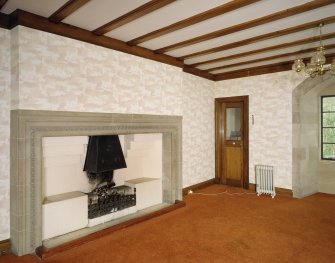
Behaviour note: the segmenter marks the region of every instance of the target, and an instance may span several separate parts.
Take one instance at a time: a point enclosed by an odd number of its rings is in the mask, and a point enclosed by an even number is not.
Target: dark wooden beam
[[[193,16],[165,27],[154,31],[134,39],[127,42],[130,45],[137,45],[144,42],[158,37],[192,25],[206,20],[223,14],[240,8],[251,4],[260,1],[258,0],[238,0],[236,1],[232,1],[202,13]]]
[[[2,13],[0,13],[0,28],[9,29],[9,22],[10,16],[6,14]]]
[[[186,65],[183,67],[183,71],[187,73],[195,75],[200,77],[205,78],[209,80],[215,80],[215,76],[212,74],[207,72],[193,67],[190,67]]]
[[[60,22],[68,16],[73,13],[88,2],[91,0],[70,0],[67,2],[56,11],[49,17],[49,20],[53,22],[58,23]]]
[[[197,63],[191,64],[188,66],[195,67],[196,67],[201,65],[210,64],[223,61],[230,60],[238,58],[246,57],[252,55],[258,54],[271,51],[290,47],[300,45],[306,44],[314,42],[319,41],[320,37],[318,36],[308,38],[304,39],[286,43],[281,44],[264,48],[256,50],[252,50],[247,52],[235,54],[210,60],[204,61]],[[335,31],[334,33],[330,33],[322,35],[322,40],[330,39],[335,37]]]
[[[242,70],[237,70],[215,75],[215,81],[218,81],[232,79],[246,77],[273,73],[291,70],[292,68],[292,61],[284,61],[286,62],[275,63],[277,64],[265,65],[251,68],[247,68]],[[327,63],[329,63],[335,58],[335,54],[329,54],[327,58]]]
[[[240,66],[253,63],[263,62],[271,60],[285,57],[290,56],[297,56],[305,53],[312,52],[316,51],[316,48],[309,48],[307,49],[306,49],[295,52],[286,53],[268,57],[264,58],[260,58],[258,59],[240,62],[238,63],[230,64],[223,66],[211,68],[205,70],[203,71],[210,72],[218,70],[233,67]],[[335,44],[330,44],[332,45],[326,45],[324,46],[326,50],[335,48]]]
[[[46,18],[21,10],[17,10],[11,14],[12,20],[12,26],[20,25],[39,30],[70,38],[78,40],[100,46],[111,49],[117,50],[126,53],[145,58],[157,61],[163,63],[183,68],[184,65],[182,61],[170,56],[160,54],[156,54],[152,51],[148,49],[136,46],[132,47],[121,41],[104,36],[98,36],[87,30],[72,26],[62,23],[55,23],[51,22]]]
[[[176,1],[177,0],[153,0],[129,12],[98,28],[92,31],[94,34],[98,35],[102,35],[113,30],[114,29],[119,27],[143,16],[156,10],[169,4]]]
[[[256,19],[249,21],[233,26],[226,28],[220,30],[187,40],[174,44],[155,50],[155,53],[166,53],[166,52],[181,48],[198,43],[219,37],[234,33],[261,25],[281,19],[289,17],[295,15],[318,8],[322,7],[327,5],[334,4],[334,0],[315,0],[289,9],[278,12]]]
[[[8,1],[9,0],[0,0],[0,11]]]
[[[335,15],[330,17],[326,18],[307,23],[300,25],[281,30],[265,34],[235,42],[224,45],[217,47],[201,51],[190,54],[183,56],[177,58],[183,60],[189,59],[195,57],[206,55],[230,49],[235,48],[254,43],[286,35],[309,29],[318,27],[321,23],[326,24],[335,23]]]
[[[277,63],[272,65],[268,65],[251,68],[247,68],[247,69],[233,71],[220,74],[217,74],[215,78],[216,81],[232,79],[246,77],[258,75],[267,74],[278,72],[291,70],[292,66],[292,62],[291,61],[289,62],[285,62]]]

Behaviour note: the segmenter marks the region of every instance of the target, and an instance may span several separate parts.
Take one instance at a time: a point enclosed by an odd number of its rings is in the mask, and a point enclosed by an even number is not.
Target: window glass
[[[226,136],[226,140],[241,140],[241,121],[240,117],[241,115],[241,109],[239,108],[227,108],[226,111],[226,130],[227,128]]]
[[[321,149],[322,147],[321,153],[321,157],[322,159],[331,160],[335,160],[335,96],[323,96],[325,97],[321,97],[321,127],[322,125],[321,132],[322,133],[321,140]]]

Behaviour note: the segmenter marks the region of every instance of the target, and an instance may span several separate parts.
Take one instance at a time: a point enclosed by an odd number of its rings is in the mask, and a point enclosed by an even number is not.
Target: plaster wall
[[[183,159],[182,170],[184,187],[214,178],[214,97],[223,97],[249,95],[250,161],[250,182],[255,183],[254,164],[267,164],[275,166],[275,186],[292,190],[292,153],[292,144],[295,139],[292,135],[292,90],[305,79],[292,72],[283,72],[218,82],[214,82],[184,73],[178,68],[59,36],[19,26],[9,31],[0,29],[0,88],[1,94],[0,119],[0,170],[0,240],[9,238],[9,109],[23,109],[88,112],[128,113],[167,115],[178,115],[183,117],[182,145]],[[328,183],[332,169],[324,166],[325,176],[318,181],[319,187]],[[253,114],[256,123],[250,122]]]
[[[256,76],[229,80],[215,83],[214,95],[216,98],[223,97],[242,96],[249,95],[249,179],[250,183],[255,183],[255,164],[273,165],[275,169],[275,176],[274,180],[275,186],[288,189],[292,189],[292,90],[305,79],[292,71],[283,72]],[[254,116],[254,125],[252,122],[252,116]]]
[[[334,175],[335,167],[335,163],[332,161],[321,160],[320,153],[321,149],[320,142],[320,95],[330,95],[335,94],[335,78],[330,76],[329,73],[321,77],[317,77],[313,79],[307,79],[296,87],[292,94],[293,100],[292,110],[293,122],[293,136],[294,140],[292,145],[293,151],[292,160],[293,158],[293,172],[292,176],[293,186],[293,192],[295,197],[302,197],[310,195],[316,192],[335,193],[335,179]]]
[[[182,147],[183,155],[183,187],[184,187],[214,178],[214,121],[213,86],[212,82],[189,74],[183,73],[181,69],[168,65],[59,36],[19,26],[9,31],[4,30],[0,31],[1,38],[0,49],[4,54],[0,59],[7,58],[1,65],[5,65],[5,69],[1,69],[5,74],[5,85],[1,84],[1,92],[6,92],[0,111],[2,117],[1,124],[1,147],[5,148],[0,153],[1,176],[0,181],[0,203],[0,219],[1,223],[0,240],[9,238],[9,109],[24,109],[85,112],[128,113],[166,115],[175,115],[183,117]]]
[[[319,112],[318,107],[320,106],[317,88],[309,92],[304,96],[300,97],[300,119],[299,125],[300,127],[300,131],[297,135],[297,143],[299,140],[300,147],[293,150],[299,157],[301,179],[301,183],[300,187],[301,191],[301,196],[296,197],[301,197],[310,195],[314,193],[318,192],[318,164],[320,160],[319,153]]]
[[[9,137],[10,131],[9,127],[10,117],[11,98],[10,83],[10,31],[0,28],[0,240],[9,238],[9,209],[10,205],[9,196],[9,187],[10,183],[9,176]]]

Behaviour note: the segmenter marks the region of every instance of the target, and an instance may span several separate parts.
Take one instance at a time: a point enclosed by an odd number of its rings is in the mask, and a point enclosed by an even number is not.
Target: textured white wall
[[[214,97],[250,95],[250,114],[255,114],[255,126],[250,125],[250,182],[254,182],[254,164],[259,163],[274,164],[277,169],[276,187],[292,188],[292,90],[303,80],[294,73],[285,72],[218,82],[217,83],[184,73],[178,68],[115,51],[47,33],[19,26],[9,32],[0,29],[0,83],[1,93],[0,124],[1,139],[0,164],[1,169],[0,180],[0,241],[9,237],[9,109],[59,110],[66,111],[97,112],[131,113],[177,115],[183,116],[183,187],[214,178]],[[11,91],[9,90],[10,72],[11,74]],[[10,70],[10,54],[12,66]],[[11,52],[8,51],[11,43]]]
[[[0,241],[9,237],[9,109],[18,109],[49,110],[65,111],[131,113],[170,115],[178,115],[183,116],[183,187],[214,178],[214,159],[213,82],[184,73],[178,68],[164,64],[55,35],[19,26],[10,31],[1,31],[1,52],[5,52],[7,60],[0,65],[6,65],[8,73],[10,62],[8,46],[11,38],[11,55],[12,59],[11,80],[11,89],[12,97],[8,96],[1,105],[0,113],[5,116],[1,121],[1,128],[5,133],[1,140],[1,147],[6,147],[0,153],[1,167],[2,172],[0,179],[0,201],[0,218],[1,222]],[[6,83],[6,92],[10,92]],[[9,83],[9,77],[7,73],[6,79]]]
[[[9,209],[10,205],[9,200],[9,183],[10,185],[9,176],[9,129],[11,100],[10,83],[10,31],[6,30],[0,28],[0,240],[3,240],[9,238]]]
[[[275,186],[290,189],[292,189],[292,90],[305,79],[292,71],[283,72],[224,81],[215,83],[215,97],[224,97],[249,95],[249,176],[251,184],[255,182],[255,176],[254,165],[258,164],[275,165]],[[252,126],[251,119],[251,115],[254,115],[255,122]]]
[[[215,155],[214,112],[214,95],[213,90],[214,82],[187,74],[183,74],[182,102],[183,120],[183,185],[184,187],[208,180],[215,177]]]

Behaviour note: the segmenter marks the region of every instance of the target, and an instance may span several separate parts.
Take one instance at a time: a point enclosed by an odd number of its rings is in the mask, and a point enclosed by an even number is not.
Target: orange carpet
[[[158,262],[269,262],[335,262],[335,195],[318,194],[302,199],[296,199],[278,196],[273,199],[269,196],[244,195],[200,195],[194,194],[185,197],[186,207],[116,232],[109,235],[58,254],[44,260],[49,263],[54,262],[86,263],[91,262],[110,262],[114,263],[121,262],[151,263]],[[18,257],[11,255],[0,256],[0,262],[31,263],[41,261],[33,255]],[[204,193],[222,193],[227,187],[220,185],[214,185],[200,191]],[[239,192],[244,191],[236,188],[228,188],[228,192]]]

